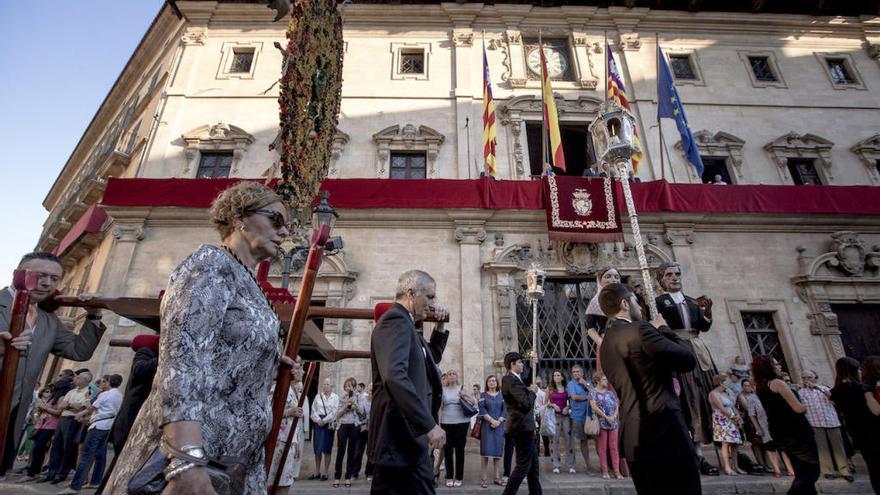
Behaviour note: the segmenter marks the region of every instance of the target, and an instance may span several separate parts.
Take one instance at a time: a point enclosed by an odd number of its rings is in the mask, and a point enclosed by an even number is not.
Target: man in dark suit
[[[673,388],[673,373],[693,369],[696,364],[695,356],[686,344],[667,328],[661,315],[651,322],[641,320],[641,310],[630,287],[624,284],[614,283],[606,286],[599,295],[601,310],[611,319],[600,350],[603,370],[620,398],[622,454],[628,463],[636,490],[640,494],[701,494],[701,489],[696,452],[687,427],[680,403]]]
[[[516,464],[502,494],[507,495],[516,494],[523,480],[528,477],[529,495],[542,495],[542,489],[539,478],[539,461],[535,441],[536,426],[534,412],[535,394],[530,388],[536,364],[536,357],[532,356],[529,370],[525,370],[521,355],[515,351],[505,355],[504,363],[508,373],[502,378],[501,387],[502,395],[507,407],[507,416],[505,431],[513,441],[516,455]]]
[[[445,431],[438,425],[435,408],[443,391],[436,362],[442,354],[448,335],[441,322],[436,325],[429,345],[416,329],[415,323],[425,319],[436,298],[435,281],[425,272],[412,270],[402,274],[398,281],[395,304],[378,321],[371,337],[371,362],[373,381],[373,399],[369,421],[368,458],[375,466],[371,494],[435,494],[429,449],[441,448],[445,441]],[[441,321],[445,316],[445,309],[434,306],[434,313]]]
[[[717,370],[709,348],[701,338],[701,334],[710,330],[712,322],[712,301],[704,296],[695,299],[684,294],[682,290],[681,266],[673,261],[662,264],[657,271],[657,280],[666,293],[656,297],[656,306],[672,331],[684,340],[696,357],[697,365],[692,369],[676,374],[681,388],[680,399],[685,417],[699,455],[699,445],[712,443],[712,412],[708,397],[714,386],[713,380]],[[719,471],[700,456],[700,472],[705,475],[720,475]]]

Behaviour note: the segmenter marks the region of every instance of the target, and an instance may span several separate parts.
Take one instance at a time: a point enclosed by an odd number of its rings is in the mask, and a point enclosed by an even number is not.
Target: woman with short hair
[[[357,381],[354,377],[348,377],[343,384],[343,394],[335,418],[337,426],[337,452],[335,464],[333,487],[339,486],[342,473],[343,461],[347,458],[344,481],[345,487],[350,487],[356,464],[356,454],[359,431],[358,399],[356,391]]]
[[[313,436],[312,440],[315,459],[315,473],[308,479],[318,479],[325,481],[329,479],[329,468],[334,440],[333,423],[339,409],[339,397],[332,390],[332,384],[329,378],[323,381],[321,390],[312,402],[311,419],[314,424]]]
[[[174,269],[163,298],[160,311],[161,327],[158,368],[152,392],[138,415],[105,493],[122,494],[129,492],[131,478],[150,460],[161,458],[153,454],[159,449],[170,457],[164,470],[167,485],[163,495],[214,492],[206,465],[208,460],[228,456],[239,459],[245,472],[243,485],[232,488],[245,495],[265,493],[264,444],[272,422],[272,414],[269,404],[269,389],[280,358],[279,320],[254,274],[260,261],[276,258],[281,252],[281,243],[289,234],[287,211],[279,196],[261,183],[241,181],[223,191],[213,202],[209,215],[221,238],[220,245],[201,245]]]

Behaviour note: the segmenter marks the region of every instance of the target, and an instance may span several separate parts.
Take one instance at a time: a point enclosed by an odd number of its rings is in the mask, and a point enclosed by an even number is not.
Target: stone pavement
[[[630,480],[604,481],[599,475],[595,457],[591,456],[592,470],[586,474],[552,474],[549,457],[541,457],[542,470],[541,479],[544,493],[548,495],[617,495],[636,494]],[[792,479],[788,477],[777,479],[770,476],[735,476],[703,477],[703,495],[740,494],[781,494],[787,491]],[[470,441],[466,452],[464,486],[457,488],[448,488],[442,483],[437,489],[437,495],[463,495],[500,494],[503,488],[491,484],[487,490],[479,487],[480,471],[476,442]],[[817,484],[818,493],[826,494],[868,495],[872,492],[861,457],[856,456],[857,471],[856,480],[853,484],[842,480],[820,480]],[[369,483],[364,478],[355,481],[350,488],[333,488],[329,481],[297,481],[291,493],[313,495],[365,495],[369,493]],[[16,480],[24,476],[11,475],[6,481],[0,481],[0,495],[53,495],[65,488],[67,484],[53,485],[42,483],[17,484]],[[302,475],[307,477],[313,470],[313,457],[309,455],[303,464]],[[714,452],[710,449],[703,453],[714,463]],[[82,495],[91,495],[94,490],[81,490]],[[518,493],[527,494],[525,482]],[[311,444],[306,444],[306,452],[311,452]],[[583,469],[583,462],[580,458],[578,468]]]

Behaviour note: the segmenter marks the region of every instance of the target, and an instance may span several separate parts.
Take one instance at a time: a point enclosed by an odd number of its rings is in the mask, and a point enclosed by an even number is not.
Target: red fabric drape
[[[876,215],[880,214],[880,188],[868,186],[789,186],[670,184],[664,181],[633,183],[633,194],[637,211],[645,213],[658,212]],[[540,181],[495,180],[485,178],[473,180],[453,180],[327,179],[321,188],[331,192],[330,202],[338,209],[415,208],[545,209]],[[135,206],[207,208],[218,193],[240,179],[125,179],[109,178],[102,204],[108,206]]]
[[[80,218],[71,228],[52,252],[54,255],[59,255],[78,240],[81,236],[87,233],[99,233],[107,217],[106,212],[93,204],[86,211]]]

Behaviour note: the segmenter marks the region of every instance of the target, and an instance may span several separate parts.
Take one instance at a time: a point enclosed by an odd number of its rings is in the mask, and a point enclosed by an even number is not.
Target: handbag
[[[557,426],[556,421],[556,414],[554,409],[548,406],[545,406],[541,424],[540,432],[541,436],[547,436],[552,437],[556,435]]]
[[[205,467],[213,488],[217,495],[237,495],[244,493],[247,471],[243,457],[231,456],[222,456],[218,458],[208,458],[208,463]],[[129,481],[127,487],[129,495],[161,495],[168,483],[165,479],[164,471],[169,463],[169,457],[160,447],[156,448],[140,469],[135,473]],[[186,460],[190,456],[177,452],[174,456]]]
[[[474,416],[478,413],[478,409],[468,401],[460,397],[459,402],[462,409],[464,416],[469,418]],[[463,391],[463,387],[459,389]]]
[[[593,436],[598,435],[599,431],[599,422],[596,416],[594,415],[586,419],[584,423],[584,434],[589,436]]]
[[[471,430],[470,436],[475,439],[479,440],[481,437],[481,433],[482,425],[484,421],[482,418],[478,418],[476,423],[475,425]]]

